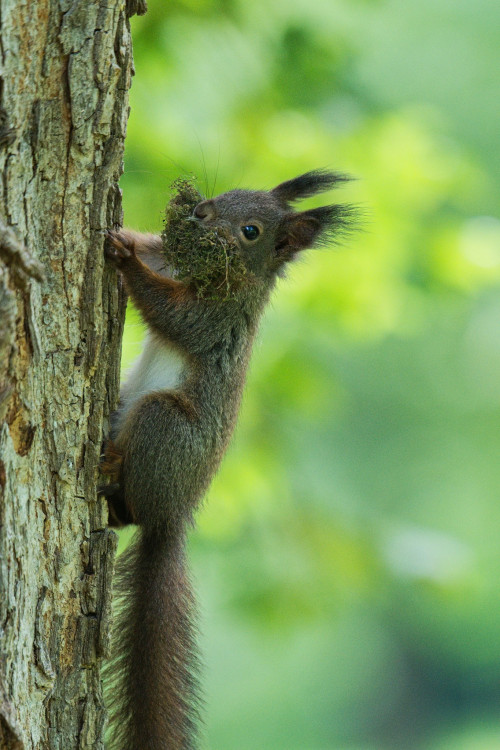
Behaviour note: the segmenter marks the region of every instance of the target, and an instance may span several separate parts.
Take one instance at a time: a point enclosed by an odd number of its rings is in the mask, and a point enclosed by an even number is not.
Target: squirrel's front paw
[[[105,251],[106,257],[110,260],[119,268],[123,266],[125,262],[135,256],[134,240],[125,233],[108,230],[105,245]]]

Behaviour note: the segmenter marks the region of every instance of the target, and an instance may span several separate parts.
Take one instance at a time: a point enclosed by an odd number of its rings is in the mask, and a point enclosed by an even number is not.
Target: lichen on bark
[[[1,8],[0,163],[2,176],[0,210],[0,747],[28,750],[102,749],[105,720],[99,665],[108,648],[112,567],[116,537],[106,529],[107,513],[104,501],[96,495],[99,456],[107,421],[117,397],[124,300],[113,271],[105,267],[102,249],[105,229],[121,224],[120,179],[132,62],[128,16],[145,4],[113,0],[103,3],[80,0],[3,0]]]

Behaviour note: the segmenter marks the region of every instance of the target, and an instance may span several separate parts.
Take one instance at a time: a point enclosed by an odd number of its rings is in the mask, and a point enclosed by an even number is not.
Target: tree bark
[[[99,456],[107,420],[117,398],[124,299],[117,287],[116,272],[105,267],[103,253],[104,229],[121,223],[121,204],[118,180],[121,173],[132,61],[128,15],[146,9],[141,2],[75,0],[1,0],[0,155],[2,178],[0,197],[0,748],[11,750],[71,750],[75,748],[102,749],[105,718],[99,668],[108,647],[111,588],[115,535],[107,530],[107,504],[96,493]]]

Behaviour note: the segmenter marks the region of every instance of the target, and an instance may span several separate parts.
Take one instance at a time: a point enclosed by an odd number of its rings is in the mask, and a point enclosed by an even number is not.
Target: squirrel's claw
[[[97,494],[107,497],[114,495],[120,488],[119,483],[111,483],[104,485],[105,484],[98,485],[97,490]]]
[[[123,233],[112,230],[107,230],[104,248],[106,257],[119,267],[127,260],[134,257],[135,253],[133,240]]]

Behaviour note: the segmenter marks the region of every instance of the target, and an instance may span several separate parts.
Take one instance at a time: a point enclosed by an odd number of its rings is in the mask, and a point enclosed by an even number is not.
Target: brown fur
[[[140,526],[134,543],[118,562],[117,588],[121,604],[109,677],[113,694],[111,747],[117,750],[187,750],[194,748],[198,716],[197,665],[193,624],[193,602],[184,560],[185,534],[222,458],[236,422],[248,361],[259,320],[281,268],[299,251],[316,243],[328,232],[343,230],[349,216],[348,208],[333,205],[296,214],[288,202],[333,186],[342,176],[324,172],[312,172],[283,184],[270,192],[234,190],[196,206],[194,218],[232,234],[253,282],[229,299],[198,299],[188,279],[183,283],[160,274],[161,238],[128,231],[110,234],[107,256],[120,269],[128,292],[149,328],[163,341],[184,354],[188,370],[180,385],[172,390],[152,390],[126,408],[123,402],[106,453],[105,472],[115,475],[119,469],[119,482],[109,500],[112,519],[122,524],[134,520]],[[246,241],[241,228],[255,224],[261,229],[257,240]]]
[[[117,481],[119,478],[123,457],[122,452],[118,451],[112,440],[108,440],[105,447],[105,451],[101,461],[100,468],[102,474],[110,477],[113,481]]]

